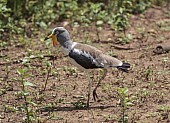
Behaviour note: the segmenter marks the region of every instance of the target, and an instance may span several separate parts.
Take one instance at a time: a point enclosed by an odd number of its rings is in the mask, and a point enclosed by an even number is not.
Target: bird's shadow
[[[68,111],[81,110],[85,110],[98,109],[102,109],[100,110],[105,109],[116,107],[113,105],[108,105],[106,106],[91,106],[87,108],[88,107],[82,107],[78,108],[78,107],[69,106],[57,107],[58,106],[54,107],[56,106],[51,107],[47,107],[38,109],[38,111],[44,112],[48,112],[51,111],[49,112],[60,111]]]

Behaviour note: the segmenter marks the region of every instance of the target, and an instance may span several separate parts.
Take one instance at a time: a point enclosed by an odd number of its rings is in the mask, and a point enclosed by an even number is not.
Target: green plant
[[[29,105],[32,104],[32,105],[36,105],[32,100],[32,99],[28,97],[30,93],[26,90],[26,87],[29,86],[34,86],[34,84],[30,82],[26,81],[26,77],[30,76],[26,71],[26,69],[18,69],[17,72],[19,76],[19,78],[17,79],[20,83],[21,85],[21,89],[20,96],[24,98],[24,104],[22,108],[22,111],[23,109],[26,113],[26,115],[25,122],[29,123],[35,120],[35,112],[31,109]]]
[[[107,54],[113,57],[117,57],[117,56],[113,50],[111,50],[106,53]]]
[[[60,71],[62,71],[62,68],[56,68],[51,71],[52,76],[56,77],[56,78],[59,82],[61,79]]]
[[[19,109],[17,107],[8,105],[4,105],[5,111],[6,112],[17,112]]]
[[[163,67],[164,71],[167,65],[170,60],[169,61],[169,57],[165,57],[162,59]]]
[[[116,43],[120,44],[124,45],[122,44],[126,44],[130,43],[130,42],[133,38],[131,34],[123,35],[125,34],[121,35],[123,34],[119,34],[119,37],[118,35]]]
[[[144,73],[144,76],[147,81],[150,79],[153,74],[153,71],[151,66],[148,66]]]
[[[141,89],[141,90],[136,92],[134,96],[132,98],[134,99],[131,99],[139,105],[143,105],[143,103],[147,101],[147,100],[151,94],[151,92],[149,90],[145,89]]]
[[[130,7],[131,11],[131,13],[135,14],[139,14],[143,12],[148,8],[151,6],[151,1],[153,0],[141,0],[143,1],[139,0],[136,0],[132,1],[132,6]]]
[[[64,72],[66,72],[66,75],[71,76],[75,75],[76,77],[78,75],[77,70],[75,67],[70,67],[64,66],[63,69]]]
[[[170,2],[167,0],[151,0],[151,2],[159,6],[163,5],[165,2]]]
[[[81,101],[76,101],[78,102],[71,102],[72,105],[77,109],[83,108],[86,107],[86,103],[85,103]]]
[[[168,105],[158,105],[160,106],[156,109],[161,113],[161,120],[163,120],[167,119],[169,122],[170,116],[170,106]]]
[[[114,17],[114,25],[113,23],[112,28],[116,30],[117,31],[124,31],[125,33],[126,27],[129,23],[128,22],[128,14],[125,14],[124,11],[125,9],[124,8],[120,8],[118,12]]]
[[[129,24],[128,19],[130,15],[129,11],[129,7],[132,6],[132,2],[129,0],[117,0],[115,4],[116,4],[115,9],[116,12],[113,16],[113,21],[114,19],[112,26],[113,29],[117,31],[123,31],[125,33],[126,28],[128,25]]]
[[[120,104],[121,112],[121,116],[119,122],[124,123],[128,123],[128,117],[127,110],[129,107],[129,106],[133,105],[131,102],[130,98],[128,96],[128,88],[124,87],[126,88],[118,88],[117,91],[118,97],[120,102],[119,106]]]
[[[12,34],[17,34],[30,37],[34,31],[34,27],[47,28],[50,24],[67,20],[71,25],[83,25],[86,27],[95,24],[96,27],[100,29],[105,23],[111,25],[111,28],[117,31],[122,31],[125,33],[126,29],[129,24],[129,18],[131,14],[141,13],[147,9],[152,4],[159,4],[161,0],[142,0],[144,1],[136,0],[121,0],[95,1],[91,0],[87,1],[75,0],[58,0],[57,2],[52,0],[47,1],[43,0],[38,1],[16,0],[13,1],[9,0],[1,0],[0,5],[0,34],[1,40],[7,41],[10,37],[11,39],[17,36]],[[162,4],[168,2],[167,0],[163,0]],[[98,41],[100,38],[98,34],[98,29],[97,31]]]
[[[88,31],[84,31],[83,35],[84,33],[84,39],[83,43],[87,44],[91,43],[89,36],[89,32]]]

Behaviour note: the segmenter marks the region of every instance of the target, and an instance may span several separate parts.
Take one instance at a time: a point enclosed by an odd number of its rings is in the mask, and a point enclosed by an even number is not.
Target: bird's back
[[[70,57],[75,60],[75,61],[86,69],[103,68],[115,67],[123,65],[121,64],[123,63],[119,60],[115,58],[105,54],[104,55],[102,51],[92,46],[85,44],[77,43],[72,49],[69,54]]]

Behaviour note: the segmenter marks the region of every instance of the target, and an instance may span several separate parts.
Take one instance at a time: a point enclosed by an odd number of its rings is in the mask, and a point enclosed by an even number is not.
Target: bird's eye
[[[59,31],[58,30],[54,30],[54,34],[58,35],[59,33]]]

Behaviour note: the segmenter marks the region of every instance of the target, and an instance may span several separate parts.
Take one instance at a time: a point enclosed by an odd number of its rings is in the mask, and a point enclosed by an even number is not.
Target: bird
[[[92,81],[93,82],[90,76],[91,71],[95,70],[96,69],[102,69],[103,71],[101,77],[98,82],[96,86],[93,91],[93,98],[95,102],[97,98],[98,100],[98,96],[96,92],[101,82],[105,77],[107,73],[107,69],[110,68],[116,68],[124,72],[128,72],[130,67],[130,64],[126,62],[123,62],[114,57],[105,54],[100,50],[93,46],[86,44],[76,42],[72,41],[72,40],[68,31],[63,27],[55,27],[52,31],[50,35],[46,36],[44,40],[51,39],[54,47],[59,43],[64,54],[74,66],[78,67],[79,70],[83,71],[87,75],[88,81],[88,97],[86,105],[87,108],[89,108],[89,103],[92,85]]]

